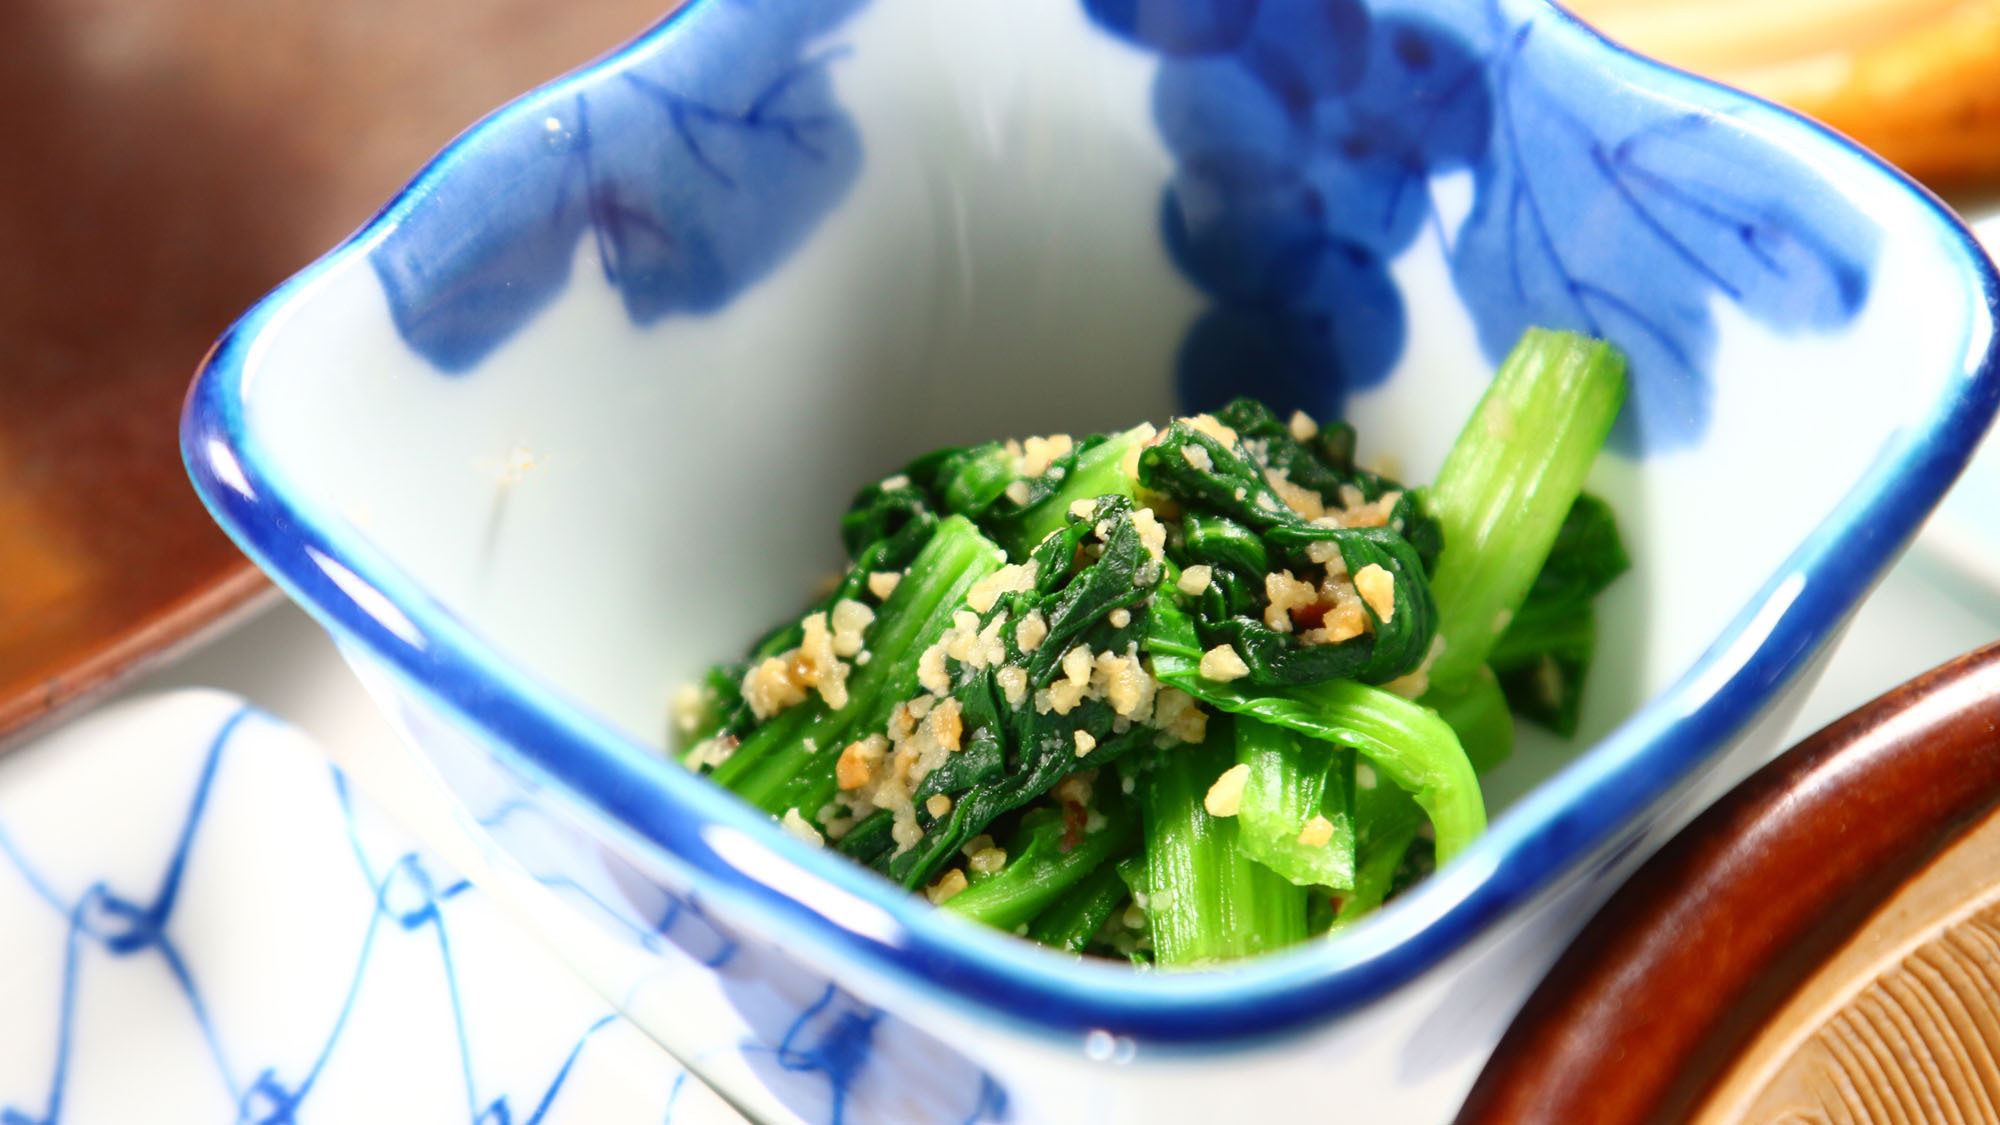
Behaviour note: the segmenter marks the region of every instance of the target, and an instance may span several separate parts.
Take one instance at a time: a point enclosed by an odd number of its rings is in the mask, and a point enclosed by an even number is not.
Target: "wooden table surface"
[[[0,13],[0,245],[0,741],[18,737],[267,591],[266,584],[208,519],[188,485],[176,447],[178,411],[192,371],[214,338],[258,297],[352,230],[455,133],[511,96],[609,49],[656,20],[671,0],[428,0],[416,5],[387,0],[6,0]]]

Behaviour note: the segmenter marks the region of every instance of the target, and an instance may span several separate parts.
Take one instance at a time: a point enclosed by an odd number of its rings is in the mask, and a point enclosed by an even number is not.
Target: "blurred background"
[[[1801,110],[1855,139],[1947,196],[1983,196],[2000,174],[2000,0],[1575,0],[1565,5],[1612,38],[1642,52]]]
[[[177,414],[192,371],[215,338],[252,302],[358,226],[462,127],[523,89],[589,60],[653,23],[669,5],[661,0],[603,0],[558,4],[518,0],[307,0],[274,4],[258,0],[6,0],[0,10],[0,176],[0,688],[0,737],[15,736],[256,601],[267,585],[207,518],[186,480],[177,449]]]
[[[517,92],[585,61],[654,22],[672,0],[459,0],[266,3],[261,0],[8,0],[0,5],[0,97],[15,110],[0,120],[0,395],[0,745],[18,742],[59,714],[263,604],[269,588],[207,519],[188,486],[177,451],[176,417],[190,375],[211,342],[259,296],[355,228],[458,130]],[[1981,204],[2000,172],[2000,0],[1575,0],[1574,11],[1629,46],[1797,106],[1880,151],[1963,207]]]

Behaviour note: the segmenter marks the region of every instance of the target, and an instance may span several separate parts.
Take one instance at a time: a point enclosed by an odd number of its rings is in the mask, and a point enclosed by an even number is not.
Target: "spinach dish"
[[[836,850],[952,912],[1060,949],[1169,967],[1197,967],[1308,941],[1348,926],[1466,847],[1486,826],[1479,775],[1509,756],[1517,716],[1571,736],[1595,643],[1594,598],[1628,566],[1610,508],[1581,490],[1625,396],[1624,359],[1605,342],[1537,328],[1510,353],[1428,489],[1410,488],[1357,464],[1355,430],[1239,399],[1213,412],[1086,438],[1060,434],[935,451],[861,490],[839,522],[849,565],[829,593],[675,699],[681,761],[778,819],[794,836]]]

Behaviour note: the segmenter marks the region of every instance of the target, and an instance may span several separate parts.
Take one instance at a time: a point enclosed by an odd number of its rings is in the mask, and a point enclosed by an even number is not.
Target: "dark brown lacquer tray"
[[[630,37],[671,7],[671,0],[456,0],[281,3],[257,0],[3,0],[0,12],[0,252],[0,736],[0,746],[260,600],[269,587],[209,521],[187,484],[177,449],[178,409],[192,371],[213,338],[263,293],[356,227],[454,133],[506,99]]]
[[[1689,1122],[1717,1125],[1836,1122],[1993,1122],[2000,1114],[2000,644],[1954,660],[1873,701],[1797,745],[1697,819],[1625,885],[1568,950],[1512,1025],[1461,1111],[1461,1124]]]

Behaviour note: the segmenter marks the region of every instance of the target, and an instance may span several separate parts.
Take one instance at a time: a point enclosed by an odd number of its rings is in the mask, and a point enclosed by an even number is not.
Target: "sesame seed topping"
[[[1250,670],[1243,658],[1227,643],[1210,649],[1202,655],[1199,666],[1199,672],[1203,678],[1218,682],[1230,682],[1248,675]]]
[[[802,816],[797,808],[793,807],[787,810],[780,822],[782,828],[788,833],[803,842],[816,847],[824,847],[824,839],[816,828]]]
[[[1361,598],[1384,624],[1390,622],[1395,612],[1394,591],[1394,578],[1386,569],[1375,563],[1370,563],[1356,572],[1353,579],[1355,587]]]
[[[1223,772],[1211,786],[1204,797],[1203,807],[1212,817],[1233,817],[1239,812],[1244,788],[1250,771],[1248,763],[1240,763]]]
[[[1179,591],[1190,596],[1196,596],[1205,591],[1212,584],[1213,568],[1207,565],[1194,565],[1183,570],[1175,585]]]
[[[1331,821],[1323,815],[1315,814],[1304,826],[1298,837],[1298,843],[1310,847],[1323,847],[1330,841],[1334,833],[1334,827]]]
[[[957,868],[953,868],[942,875],[936,882],[925,888],[926,896],[932,904],[942,904],[967,888],[968,881],[963,871]]]
[[[1238,433],[1206,412],[1184,419],[1190,427],[1214,439],[1225,447],[1235,446],[1238,442]]]

